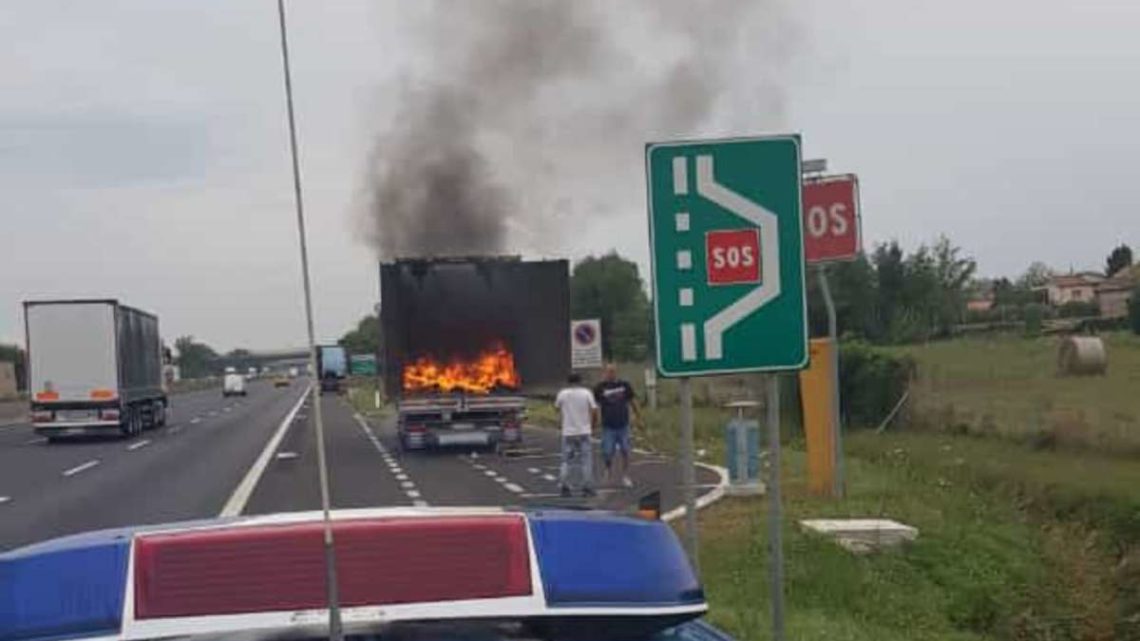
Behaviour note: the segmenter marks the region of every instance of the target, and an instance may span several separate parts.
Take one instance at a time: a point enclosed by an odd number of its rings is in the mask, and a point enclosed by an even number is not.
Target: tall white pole
[[[308,340],[310,375],[319,379],[314,327],[310,274],[308,261],[301,175],[300,171],[288,46],[284,0],[278,0],[278,8],[281,44],[294,189],[296,216],[298,228]],[[326,577],[326,589],[329,613],[329,641],[343,641],[343,634],[339,603],[333,530],[331,521],[328,471],[326,458],[322,409],[320,389],[310,382],[309,391],[313,396],[321,503],[323,518],[323,536]]]

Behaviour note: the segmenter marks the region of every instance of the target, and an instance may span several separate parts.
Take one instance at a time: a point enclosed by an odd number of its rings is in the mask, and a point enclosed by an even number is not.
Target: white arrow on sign
[[[726,331],[780,294],[779,223],[776,215],[716,181],[714,174],[713,157],[708,154],[696,157],[697,176],[696,190],[699,195],[760,228],[761,257],[763,278],[761,284],[707,320],[703,324],[704,344],[704,355],[707,360],[720,360],[723,356],[722,338]],[[695,360],[695,350],[691,349],[693,338],[693,324],[683,324],[681,328],[684,360]],[[679,177],[675,163],[674,182],[686,182],[682,163]],[[684,349],[687,342],[691,348]]]

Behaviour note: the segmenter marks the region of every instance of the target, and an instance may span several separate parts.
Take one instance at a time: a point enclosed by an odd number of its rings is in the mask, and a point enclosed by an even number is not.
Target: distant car
[[[246,396],[247,394],[245,382],[245,378],[241,375],[237,373],[235,368],[231,367],[227,367],[223,379],[223,397],[236,396]]]
[[[291,367],[288,372],[289,378],[297,378],[299,375],[299,371],[297,367]]]
[[[290,387],[291,382],[288,376],[281,374],[277,374],[273,379],[273,383],[274,387]]]

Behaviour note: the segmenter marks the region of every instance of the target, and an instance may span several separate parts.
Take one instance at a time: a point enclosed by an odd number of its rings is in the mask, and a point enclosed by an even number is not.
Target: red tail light
[[[100,411],[100,419],[104,421],[119,421],[121,416],[119,408],[114,408],[112,409],[104,409]]]
[[[31,418],[34,423],[52,422],[54,419],[54,412],[47,410],[36,410],[31,413]]]
[[[245,527],[143,536],[135,542],[135,612],[139,619],[178,616],[200,616],[320,608],[325,607],[322,531],[319,521],[293,525]],[[531,595],[532,591],[526,525],[521,516],[495,516],[434,519],[376,519],[338,522],[334,526],[341,602],[343,606],[385,605]]]

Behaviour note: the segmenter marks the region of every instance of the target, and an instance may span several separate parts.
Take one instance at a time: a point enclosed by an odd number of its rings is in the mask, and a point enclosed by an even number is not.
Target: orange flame
[[[470,360],[452,360],[444,364],[423,355],[404,367],[402,375],[402,386],[404,391],[438,391],[443,392],[462,391],[476,393],[487,393],[496,388],[518,389],[522,381],[515,367],[513,354],[501,343],[497,343]]]

